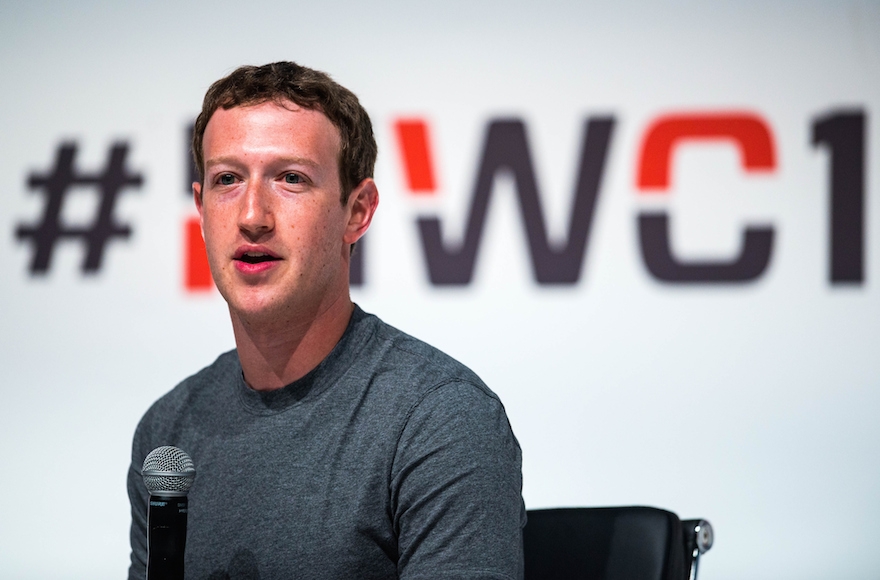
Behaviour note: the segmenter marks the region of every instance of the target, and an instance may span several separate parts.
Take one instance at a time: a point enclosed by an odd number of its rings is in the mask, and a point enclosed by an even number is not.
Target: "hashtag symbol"
[[[60,239],[82,239],[86,244],[87,249],[81,270],[87,274],[99,271],[106,243],[112,238],[128,238],[132,231],[129,225],[117,223],[113,218],[113,211],[120,191],[127,186],[141,186],[142,175],[126,173],[125,162],[129,146],[125,143],[116,143],[111,148],[104,172],[97,174],[77,173],[73,163],[78,146],[74,143],[63,143],[58,147],[54,170],[47,174],[32,173],[29,177],[28,184],[30,190],[41,190],[46,196],[45,210],[41,222],[35,226],[20,224],[15,234],[19,240],[31,240],[35,249],[29,269],[31,273],[44,273],[48,271],[55,246]],[[100,194],[100,202],[95,220],[90,227],[64,227],[60,221],[63,202],[74,185],[96,186]]]

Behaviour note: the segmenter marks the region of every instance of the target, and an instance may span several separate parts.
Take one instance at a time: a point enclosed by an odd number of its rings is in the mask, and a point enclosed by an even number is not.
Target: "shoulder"
[[[141,419],[135,432],[134,443],[136,447],[142,445],[151,449],[156,445],[169,444],[162,441],[172,441],[180,435],[180,431],[192,423],[189,419],[194,415],[204,416],[208,413],[216,412],[218,401],[225,396],[234,396],[234,390],[229,388],[240,375],[241,371],[236,351],[232,350],[222,354],[211,364],[185,379],[151,405]]]
[[[200,404],[204,398],[217,398],[217,384],[226,384],[239,376],[241,369],[235,349],[222,354],[211,364],[183,380],[170,391],[157,400],[146,413],[145,418],[162,413],[172,413],[182,408]]]
[[[471,369],[439,349],[384,322],[374,315],[366,314],[359,323],[369,327],[370,339],[364,346],[359,358],[359,363],[367,363],[379,379],[392,380],[401,388],[407,389],[410,395],[420,399],[430,396],[443,399],[455,392],[480,399],[485,398],[498,401],[497,397]]]
[[[504,407],[498,396],[469,368],[438,349],[383,322],[376,317],[368,315],[367,321],[372,327],[372,335],[364,349],[368,353],[361,358],[371,370],[370,389],[396,411],[388,414],[399,414],[403,421],[400,425],[399,443],[414,443],[426,437],[441,445],[456,440],[475,442],[491,439],[505,447],[513,460],[520,451],[512,433]]]

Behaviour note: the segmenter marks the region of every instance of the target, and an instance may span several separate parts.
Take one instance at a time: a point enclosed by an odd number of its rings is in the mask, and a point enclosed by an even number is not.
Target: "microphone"
[[[161,446],[150,452],[144,460],[142,472],[145,485],[150,494],[147,516],[148,531],[147,542],[147,580],[184,580],[184,555],[186,535],[188,504],[187,494],[195,478],[195,470],[193,462],[188,454],[173,446]]]

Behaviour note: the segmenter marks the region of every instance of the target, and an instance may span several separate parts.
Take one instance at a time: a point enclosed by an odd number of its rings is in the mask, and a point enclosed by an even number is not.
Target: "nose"
[[[274,227],[274,216],[271,203],[271,193],[266,185],[255,179],[247,185],[242,202],[238,218],[238,225],[243,234],[253,241],[272,231]]]

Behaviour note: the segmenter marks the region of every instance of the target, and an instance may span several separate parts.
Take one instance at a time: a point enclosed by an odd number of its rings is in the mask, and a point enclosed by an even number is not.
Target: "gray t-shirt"
[[[521,453],[500,401],[473,372],[444,354],[356,308],[348,328],[331,354],[308,375],[278,391],[258,392],[246,386],[236,351],[229,352],[158,400],[144,416],[135,432],[128,486],[132,510],[130,579],[144,579],[146,563],[146,517],[148,496],[141,477],[141,465],[148,452],[161,445],[174,445],[191,454],[198,472],[190,493],[186,553],[186,578],[196,580],[253,579],[522,578],[522,530],[526,514],[521,495]]]

